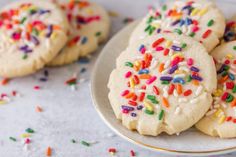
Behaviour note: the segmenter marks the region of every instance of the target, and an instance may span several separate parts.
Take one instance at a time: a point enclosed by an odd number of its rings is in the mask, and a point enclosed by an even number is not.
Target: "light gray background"
[[[110,156],[107,150],[111,147],[115,147],[118,151],[116,156],[123,157],[129,157],[131,149],[135,151],[139,157],[166,157],[167,155],[161,154],[143,149],[124,140],[116,136],[109,137],[114,134],[102,121],[93,107],[90,95],[90,73],[99,52],[98,50],[92,57],[90,64],[75,64],[59,68],[54,68],[48,69],[50,73],[49,81],[43,84],[37,80],[43,75],[43,70],[34,75],[22,78],[14,79],[6,87],[0,86],[0,93],[9,93],[13,90],[19,91],[23,97],[13,99],[11,103],[0,106],[0,157],[44,157],[46,148],[50,145],[53,149],[53,156],[58,157],[106,157]],[[102,5],[108,10],[114,11],[118,13],[119,17],[112,17],[112,34],[114,34],[124,27],[123,21],[125,17],[132,17],[136,19],[144,16],[147,10],[147,6],[157,4],[157,0],[92,0]],[[87,81],[78,85],[77,91],[71,91],[71,89],[64,85],[65,80],[71,77],[74,72],[79,72],[83,67],[87,68],[88,72],[78,75],[82,79],[88,79]],[[36,132],[31,138],[32,142],[29,147],[29,151],[24,151],[20,136],[27,127],[33,128]],[[84,147],[78,143],[73,144],[70,139],[74,139],[78,141],[83,140],[91,142],[98,142],[89,147]],[[35,113],[35,108],[38,104],[43,108],[44,112],[40,113]],[[42,90],[34,92],[33,88],[36,84],[42,86]],[[10,0],[0,0],[0,6],[10,2]],[[17,137],[17,142],[13,142],[9,140],[9,136]],[[227,7],[222,9],[231,15],[234,10],[227,10]],[[236,153],[223,156],[231,157],[236,156]]]

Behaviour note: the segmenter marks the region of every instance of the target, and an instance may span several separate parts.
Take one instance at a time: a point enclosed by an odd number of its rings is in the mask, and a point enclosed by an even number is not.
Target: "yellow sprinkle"
[[[232,59],[233,57],[233,55],[231,54],[227,54],[226,57],[228,59]]]
[[[130,87],[133,88],[135,87],[135,83],[133,78],[130,78]]]
[[[169,48],[172,44],[173,43],[169,40],[167,40],[166,43],[166,47]]]
[[[175,74],[184,74],[186,72],[182,70],[177,70],[176,69]]]
[[[135,61],[134,64],[139,67],[140,66],[140,62],[139,61]]]
[[[113,11],[109,11],[108,14],[112,17],[118,17],[119,16],[118,13],[117,13]]]
[[[22,136],[20,137],[25,138],[32,136],[31,135],[27,133],[25,133],[20,135]]]
[[[7,102],[3,100],[0,100],[0,105],[6,104]]]
[[[215,117],[219,117],[223,112],[222,109],[218,109],[215,113]]]
[[[91,15],[95,12],[91,9],[87,9],[86,12],[90,15]]]
[[[205,8],[201,10],[198,14],[199,16],[203,16],[208,10],[208,8]]]
[[[40,37],[44,37],[45,35],[45,31],[41,31],[39,35]]]
[[[175,54],[170,58],[173,59],[176,57],[183,57],[183,54],[181,53],[177,53]]]
[[[195,16],[199,11],[200,10],[196,8],[192,11],[191,16]]]
[[[51,39],[55,39],[57,37],[57,33],[55,32],[53,32],[51,36]]]
[[[223,115],[219,117],[221,118],[218,120],[218,123],[221,124],[225,121],[226,117],[227,116]]]
[[[158,23],[153,23],[150,25],[156,28],[156,29],[159,28],[160,28],[160,24]]]
[[[144,106],[145,106],[147,110],[152,111],[153,111],[153,105],[148,102],[144,100]]]

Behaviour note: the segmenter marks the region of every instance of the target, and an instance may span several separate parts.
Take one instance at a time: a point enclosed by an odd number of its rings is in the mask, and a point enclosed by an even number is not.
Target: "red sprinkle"
[[[159,38],[161,39],[157,39],[152,45],[153,48],[157,47],[158,45],[162,43],[165,39],[163,38]]]
[[[122,92],[121,95],[122,96],[127,96],[125,95],[129,94],[129,90],[126,90]]]
[[[109,148],[108,151],[110,153],[116,153],[118,151],[114,148]]]
[[[137,102],[130,100],[129,100],[128,104],[132,106],[137,106]]]
[[[41,87],[39,86],[34,86],[34,89],[37,90],[41,89]]]
[[[158,47],[156,47],[156,51],[163,51],[164,49],[164,47],[160,46]]]
[[[229,94],[229,93],[226,92],[222,95],[221,100],[225,101],[227,98]]]
[[[132,149],[130,152],[131,157],[135,157],[136,154],[135,153]]]
[[[140,81],[137,75],[134,75],[133,79],[134,77],[134,82],[137,86],[140,82]]]
[[[143,91],[140,95],[139,100],[141,102],[144,100],[145,94]]]
[[[188,89],[190,90],[188,90],[184,92],[184,96],[188,96],[192,94],[192,90]]]
[[[233,89],[234,85],[234,83],[232,82],[226,82],[226,88],[229,89]]]
[[[1,85],[7,85],[9,83],[10,79],[6,78],[5,78],[1,81]]]
[[[230,64],[230,60],[225,60],[224,64],[225,63],[226,64]]]
[[[232,120],[232,117],[230,116],[226,118],[227,123],[228,122]]]
[[[153,86],[153,92],[157,95],[159,95],[159,91],[157,87],[155,86]]]
[[[169,95],[172,95],[175,88],[175,85],[174,84],[170,84],[170,86],[168,92]]]
[[[211,34],[212,30],[208,29],[202,36],[203,39],[207,38],[210,34]]]
[[[164,53],[164,56],[167,56],[168,55],[170,50],[169,49],[165,49],[163,53]]]

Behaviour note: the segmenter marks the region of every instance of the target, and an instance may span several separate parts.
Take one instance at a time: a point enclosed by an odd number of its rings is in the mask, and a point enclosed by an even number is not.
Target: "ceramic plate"
[[[164,134],[160,136],[156,137],[151,137],[139,135],[138,133],[130,131],[121,125],[121,122],[117,120],[110,105],[108,98],[108,91],[107,85],[110,73],[115,67],[116,59],[119,55],[127,46],[129,37],[132,31],[138,23],[134,22],[122,30],[115,36],[110,40],[101,53],[94,68],[91,85],[91,92],[95,107],[102,118],[107,125],[120,136],[131,142],[139,145],[143,147],[151,149],[156,151],[160,151],[172,154],[183,155],[203,155],[211,155],[227,153],[231,152],[236,151],[236,139],[221,139],[208,136],[203,134],[192,128],[182,133],[178,136],[169,136]],[[233,8],[232,2],[229,1],[228,3],[218,3],[228,18],[231,14]]]

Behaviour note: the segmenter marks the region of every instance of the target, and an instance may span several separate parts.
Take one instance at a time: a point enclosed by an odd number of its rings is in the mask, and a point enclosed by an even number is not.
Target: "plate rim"
[[[176,155],[189,155],[198,156],[213,155],[217,155],[224,154],[236,151],[236,146],[226,148],[222,149],[218,149],[206,151],[192,151],[180,150],[163,148],[150,145],[136,140],[123,134],[110,123],[106,118],[100,108],[99,104],[95,95],[96,95],[95,90],[95,85],[96,73],[98,70],[98,66],[100,63],[102,58],[106,51],[105,51],[110,44],[118,38],[120,34],[134,25],[138,25],[136,24],[141,20],[136,20],[123,28],[112,37],[107,43],[100,53],[93,68],[91,78],[91,82],[90,91],[92,99],[92,103],[96,111],[100,117],[111,130],[124,139],[136,145],[153,151],[162,152],[167,154]]]

